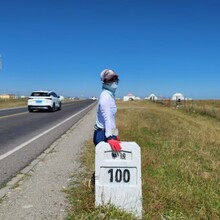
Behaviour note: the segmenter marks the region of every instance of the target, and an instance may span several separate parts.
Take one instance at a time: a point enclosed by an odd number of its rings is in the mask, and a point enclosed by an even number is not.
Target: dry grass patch
[[[117,123],[121,140],[126,141],[134,141],[141,147],[142,171],[143,208],[144,210],[143,219],[176,219],[200,219],[215,220],[220,219],[220,187],[219,183],[220,177],[220,134],[220,122],[210,117],[198,115],[193,115],[180,110],[168,108],[157,104],[145,101],[133,102],[117,102],[118,108],[117,119]],[[80,198],[80,203],[79,215],[83,213],[83,219],[134,219],[132,216],[121,218],[117,209],[109,210],[96,210],[94,207],[94,193],[85,184],[80,187],[74,188],[75,193],[83,193],[82,197],[78,196],[74,193],[74,199]],[[94,171],[94,148],[92,142],[89,142],[83,155],[83,162],[87,169],[82,179],[89,179]],[[76,205],[74,205],[74,215],[76,215]],[[93,213],[100,213],[94,217]]]
[[[123,108],[119,108],[117,122],[122,140],[137,142],[142,150],[142,164],[143,188],[143,206],[145,210],[146,219],[159,219],[161,215],[169,219],[220,219],[220,203],[219,182],[220,172],[218,167],[220,156],[219,150],[220,144],[220,123],[210,118],[197,115],[196,117],[177,110],[170,109],[154,103],[146,102],[137,102],[133,103],[118,103]],[[145,108],[137,108],[141,107],[145,106]],[[124,106],[127,106],[127,110]]]
[[[3,108],[7,108],[14,107],[23,106],[27,105],[27,99],[0,99],[0,109]]]

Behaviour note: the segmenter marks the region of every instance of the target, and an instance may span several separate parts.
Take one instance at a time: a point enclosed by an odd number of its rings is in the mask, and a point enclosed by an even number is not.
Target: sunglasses
[[[114,76],[114,77],[108,80],[103,81],[106,83],[111,83],[116,82],[118,85],[119,81],[118,77]]]

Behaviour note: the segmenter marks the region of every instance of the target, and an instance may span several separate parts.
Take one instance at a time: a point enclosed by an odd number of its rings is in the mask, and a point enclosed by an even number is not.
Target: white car
[[[61,100],[60,98],[55,92],[51,91],[45,91],[39,90],[41,91],[33,91],[29,97],[28,100],[28,110],[29,112],[33,112],[33,110],[48,110],[50,111],[61,110]]]

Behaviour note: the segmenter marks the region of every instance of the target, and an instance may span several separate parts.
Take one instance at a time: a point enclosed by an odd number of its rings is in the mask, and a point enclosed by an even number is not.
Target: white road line
[[[4,159],[17,151],[21,149],[32,142],[44,135],[56,128],[73,118],[89,108],[90,106],[94,104],[93,102],[92,104],[88,106],[88,107],[73,115],[61,122],[47,130],[31,139],[18,146],[12,150],[11,150],[4,154],[0,156],[0,161]]]
[[[6,118],[19,115],[26,114],[30,112],[21,112],[23,113],[18,113],[4,116],[0,116],[0,118]]]

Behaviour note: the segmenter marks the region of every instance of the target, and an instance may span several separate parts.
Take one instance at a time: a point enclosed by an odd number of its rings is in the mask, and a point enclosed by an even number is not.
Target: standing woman
[[[118,136],[118,131],[116,127],[116,117],[117,107],[115,101],[115,93],[118,86],[119,79],[117,74],[112,70],[108,69],[106,69],[101,72],[100,76],[102,83],[102,91],[100,95],[97,110],[97,112],[95,128],[93,140],[95,147],[100,141],[108,142],[114,152],[119,152],[121,149],[120,143],[117,134]]]

